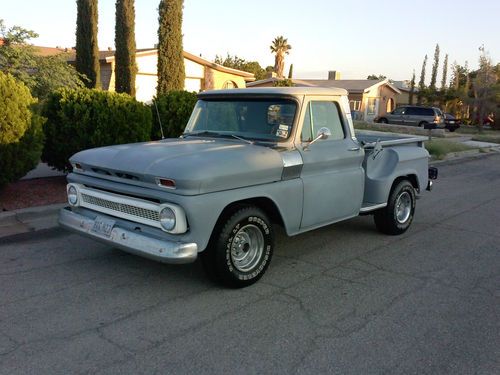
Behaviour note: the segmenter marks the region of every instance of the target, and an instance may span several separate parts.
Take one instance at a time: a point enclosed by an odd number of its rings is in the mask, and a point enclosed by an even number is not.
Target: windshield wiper
[[[191,132],[182,134],[183,137],[194,136],[203,136],[222,137],[227,138],[231,137],[245,142],[250,144],[254,144],[254,142],[250,140],[244,138],[240,136],[238,136],[234,134],[223,134],[212,131],[201,131],[197,132]]]

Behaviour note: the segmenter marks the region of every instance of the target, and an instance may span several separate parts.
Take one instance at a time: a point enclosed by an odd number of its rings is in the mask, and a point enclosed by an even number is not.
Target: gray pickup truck
[[[71,157],[73,172],[68,175],[67,191],[69,206],[60,211],[59,223],[64,227],[132,253],[167,263],[192,263],[199,255],[208,275],[234,288],[253,284],[264,274],[270,263],[275,245],[273,226],[281,225],[289,237],[362,214],[373,214],[376,226],[381,232],[393,235],[404,233],[412,222],[415,210],[416,196],[432,186],[431,180],[437,176],[437,169],[427,167],[429,155],[423,145],[426,137],[355,135],[346,90],[295,87],[223,90],[202,92],[181,138],[142,143],[111,146],[82,151]]]

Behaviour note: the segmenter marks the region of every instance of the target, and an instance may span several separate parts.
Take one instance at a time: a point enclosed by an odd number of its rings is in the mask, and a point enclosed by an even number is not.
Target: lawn
[[[449,141],[442,139],[433,139],[433,140],[425,142],[425,146],[428,151],[434,159],[443,159],[447,154],[457,152],[465,151],[475,149],[475,148],[467,146],[461,143],[457,142]]]

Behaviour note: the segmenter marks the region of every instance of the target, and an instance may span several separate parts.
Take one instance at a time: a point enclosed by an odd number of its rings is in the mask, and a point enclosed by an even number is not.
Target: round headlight
[[[75,205],[78,203],[78,194],[77,190],[74,186],[70,186],[67,191],[68,199],[69,204],[74,206]]]
[[[160,212],[160,223],[163,229],[167,230],[168,231],[172,230],[175,226],[176,222],[176,219],[174,211],[170,208],[168,207],[164,207]]]

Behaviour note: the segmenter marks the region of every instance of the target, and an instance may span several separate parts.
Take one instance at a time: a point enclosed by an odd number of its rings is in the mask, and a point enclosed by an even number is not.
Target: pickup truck
[[[431,179],[437,177],[437,169],[428,167],[429,155],[423,144],[427,137],[355,135],[346,91],[342,89],[288,87],[217,90],[201,92],[182,137],[145,143],[116,145],[81,151],[69,158],[74,170],[68,176],[67,194],[69,206],[60,211],[59,222],[63,227],[132,253],[167,263],[186,263],[195,261],[199,256],[209,276],[231,287],[246,287],[260,279],[270,264],[275,244],[273,226],[281,225],[289,237],[360,215],[372,214],[378,231],[391,235],[401,234],[410,227],[415,213],[416,196],[432,186]]]

